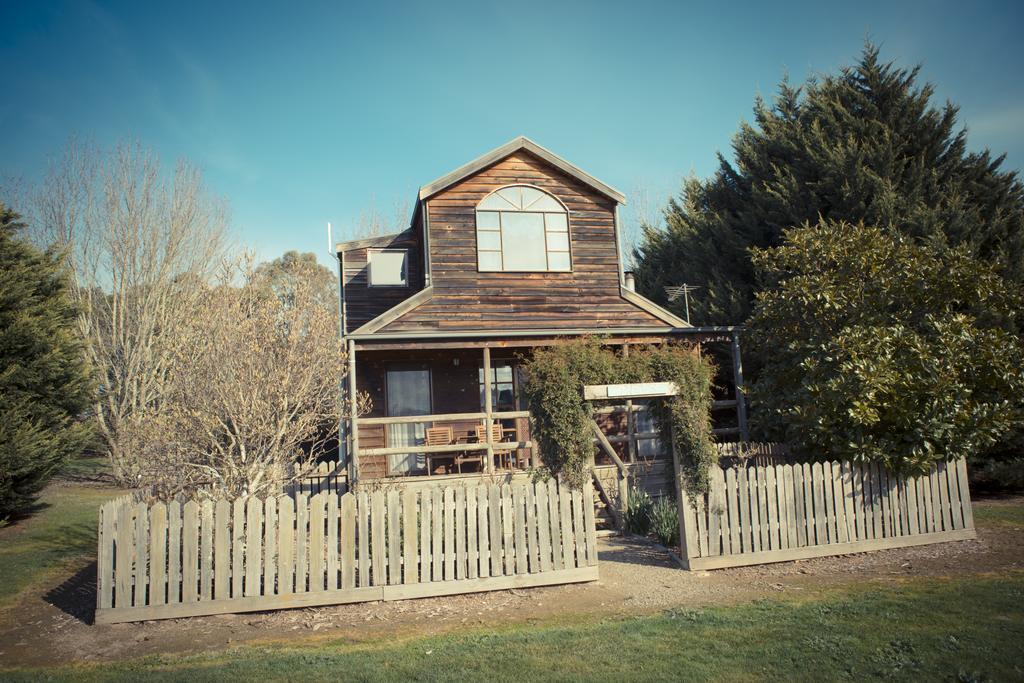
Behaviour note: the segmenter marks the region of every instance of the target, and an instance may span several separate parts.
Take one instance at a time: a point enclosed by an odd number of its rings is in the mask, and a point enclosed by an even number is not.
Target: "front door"
[[[429,366],[422,364],[396,364],[388,367],[386,374],[386,409],[388,417],[427,415],[431,414],[431,379]],[[413,423],[411,424],[393,424],[388,426],[388,447],[415,446],[423,444],[425,436],[425,423]],[[426,466],[423,454],[410,453],[388,455],[389,475],[401,475],[425,472]]]

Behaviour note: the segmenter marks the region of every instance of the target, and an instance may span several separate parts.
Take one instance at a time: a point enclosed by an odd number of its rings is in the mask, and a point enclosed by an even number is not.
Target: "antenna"
[[[689,296],[690,293],[701,288],[698,286],[693,286],[685,283],[679,286],[675,286],[665,287],[665,291],[670,302],[677,301],[680,296],[684,298],[686,322],[690,325]]]

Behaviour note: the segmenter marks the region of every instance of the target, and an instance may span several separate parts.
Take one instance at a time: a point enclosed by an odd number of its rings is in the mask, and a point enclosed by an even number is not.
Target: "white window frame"
[[[524,183],[513,183],[493,190],[480,200],[475,211],[475,234],[477,246],[477,272],[534,273],[573,273],[572,229],[569,209],[558,197],[543,188]],[[528,270],[505,268],[503,222],[502,215],[506,213],[536,214],[543,215],[545,268]],[[504,190],[516,187],[531,188],[555,200],[563,211],[546,211],[478,209],[484,200]],[[564,213],[566,226],[565,232],[567,243],[567,250],[553,250],[548,247],[548,221],[545,215]],[[499,250],[482,250],[480,244],[479,216],[481,212],[498,214],[498,230],[488,229],[483,231],[498,234]],[[497,253],[501,262],[501,268],[482,268],[480,254],[484,251],[490,253]],[[567,254],[569,263],[566,269],[554,269],[550,267],[551,253]],[[554,233],[561,233],[561,230],[553,230]]]
[[[367,286],[377,288],[408,288],[410,279],[409,274],[410,265],[409,256],[409,249],[405,248],[372,248],[367,250]],[[373,264],[372,255],[375,253],[404,253],[405,269],[404,282],[400,284],[395,283],[377,284],[373,284]]]

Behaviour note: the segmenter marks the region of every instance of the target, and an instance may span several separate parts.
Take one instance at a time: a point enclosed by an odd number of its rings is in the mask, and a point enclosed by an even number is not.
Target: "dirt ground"
[[[811,597],[854,583],[884,585],[922,576],[942,577],[995,573],[1024,569],[1024,529],[1017,526],[979,526],[977,540],[759,566],[691,573],[679,569],[661,547],[635,538],[608,537],[600,540],[600,580],[595,583],[404,601],[111,625],[91,625],[95,595],[95,565],[91,565],[0,613],[0,666],[54,665],[77,662],[122,660],[152,654],[194,653],[260,643],[312,644],[321,640],[361,642],[482,629],[510,623],[565,622],[584,617],[644,614],[670,608],[730,604],[783,594]],[[977,506],[1023,505],[1024,498],[980,501]]]

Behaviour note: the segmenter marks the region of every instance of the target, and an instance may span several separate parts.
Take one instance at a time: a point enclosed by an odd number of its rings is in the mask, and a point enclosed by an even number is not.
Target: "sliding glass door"
[[[386,372],[386,408],[388,417],[427,415],[431,413],[431,379],[429,366],[422,364],[403,364],[388,365]],[[421,423],[388,425],[388,447],[423,445],[425,437],[425,425]],[[388,469],[390,475],[425,473],[426,465],[423,454],[411,453],[388,456]]]

